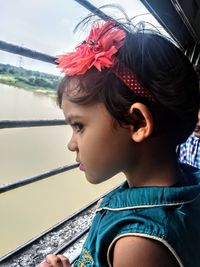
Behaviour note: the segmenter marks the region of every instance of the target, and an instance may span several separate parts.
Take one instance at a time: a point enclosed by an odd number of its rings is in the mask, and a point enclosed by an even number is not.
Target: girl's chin
[[[93,177],[89,176],[90,175],[85,174],[87,181],[92,184],[98,184],[102,182],[103,181],[100,181],[98,180]]]
[[[92,184],[99,184],[106,181],[107,180],[108,180],[112,177],[106,177],[100,176],[102,177],[97,177],[94,175],[89,174],[86,170],[85,175],[85,176],[88,182]]]

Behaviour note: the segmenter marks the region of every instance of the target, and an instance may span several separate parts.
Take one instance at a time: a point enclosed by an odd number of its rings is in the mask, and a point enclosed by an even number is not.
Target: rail
[[[70,259],[71,262],[73,262],[79,254],[81,249],[82,244],[86,236],[90,226],[93,217],[95,212],[95,208],[98,198],[90,203],[86,206],[52,227],[38,236],[21,246],[12,251],[0,258],[0,267],[19,267],[17,266],[26,267],[34,267],[41,263],[46,255],[50,253],[58,254],[59,253],[67,253],[67,255]]]
[[[75,255],[72,252],[71,262],[73,262],[80,252],[81,245],[89,229],[94,212],[94,208],[98,200],[98,198],[82,209],[76,212],[48,230],[40,235],[34,238],[25,244],[8,253],[0,258],[0,266],[4,267],[31,266],[35,266],[41,262],[47,253],[63,253],[72,248],[73,249],[73,245],[80,243],[78,251]],[[24,178],[11,183],[0,185],[0,193],[4,193],[40,180],[48,178],[52,176],[78,167],[79,163],[61,167],[33,176]],[[36,51],[3,41],[0,41],[0,50],[45,62],[52,64],[55,64],[55,57]],[[0,129],[28,127],[39,127],[63,125],[66,124],[64,120],[53,119],[55,120],[0,120]],[[110,19],[110,17],[105,14],[89,2],[85,0],[74,0],[104,20]],[[61,236],[56,234],[61,231],[65,232],[62,236],[67,238],[63,240],[62,244],[60,245]],[[69,237],[70,229],[73,229],[73,232]],[[55,246],[55,235],[57,240],[57,246]],[[74,235],[75,228],[77,233]],[[42,249],[41,246],[41,241],[42,243]],[[67,228],[67,233],[65,231]]]
[[[0,258],[0,267],[34,267],[41,263],[46,255],[50,253],[59,254],[63,254],[69,257],[72,264],[77,257],[78,257],[81,250],[82,245],[85,239],[91,224],[93,217],[95,213],[96,205],[99,199],[103,197],[111,191],[105,193],[105,194],[94,200],[84,207],[71,215],[67,217],[62,221],[52,227],[38,236]]]
[[[22,179],[18,180],[14,182],[0,185],[0,193],[3,193],[17,188],[20,187],[27,185],[31,183],[33,183],[44,179],[55,175],[78,167],[80,165],[78,164],[73,164],[69,165],[61,167],[54,169],[51,170],[40,174]]]
[[[36,51],[26,48],[12,44],[0,40],[0,50],[16,54],[45,62],[53,64],[56,64],[55,61],[56,58],[52,56]],[[31,183],[38,181],[42,179],[47,178],[56,174],[76,168],[79,164],[73,164],[73,165],[61,167],[41,174],[31,177],[24,178],[12,183],[6,184],[0,186],[0,193],[3,193]],[[64,120],[59,120],[53,119],[55,120],[17,120],[13,121],[9,120],[4,120],[0,121],[0,129],[10,128],[29,127],[53,126],[61,125],[65,124]],[[86,0],[74,0],[90,11],[104,20],[112,19],[99,9]]]
[[[60,120],[56,119],[54,120],[4,120],[0,121],[0,129],[11,128],[31,127],[51,126],[53,126],[65,125],[66,124],[64,120]]]

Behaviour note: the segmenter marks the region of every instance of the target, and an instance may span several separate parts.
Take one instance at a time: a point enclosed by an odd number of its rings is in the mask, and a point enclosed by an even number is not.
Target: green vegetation
[[[19,67],[12,66],[7,64],[0,64],[0,83],[1,83],[13,86],[30,90],[33,90],[37,92],[43,93],[54,96],[56,95],[56,89],[60,80],[59,76],[49,74],[36,71],[29,70]]]

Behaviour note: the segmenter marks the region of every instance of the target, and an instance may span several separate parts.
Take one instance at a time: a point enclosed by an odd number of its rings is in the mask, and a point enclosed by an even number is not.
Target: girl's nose
[[[68,149],[73,152],[76,151],[77,151],[77,144],[74,139],[73,137],[72,137],[69,142],[67,146]]]

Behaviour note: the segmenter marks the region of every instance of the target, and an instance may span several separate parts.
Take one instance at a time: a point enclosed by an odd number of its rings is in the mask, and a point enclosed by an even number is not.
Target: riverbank
[[[6,64],[0,64],[0,83],[16,87],[21,88],[43,94],[53,97],[57,96],[56,95],[56,89],[60,80],[60,77],[55,75],[45,73],[37,71],[28,70],[21,67],[17,67]]]

